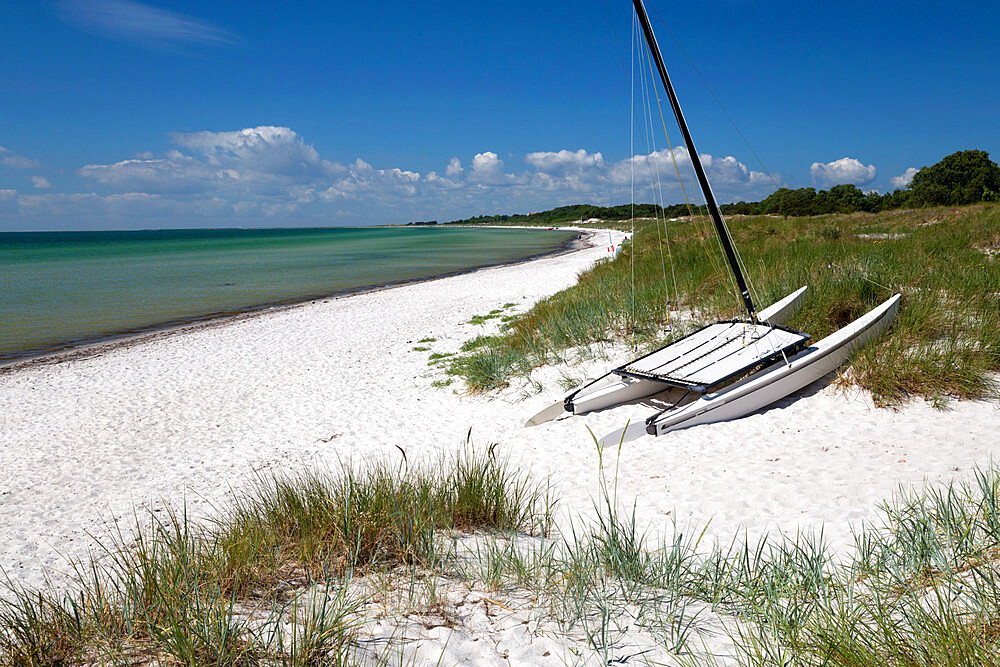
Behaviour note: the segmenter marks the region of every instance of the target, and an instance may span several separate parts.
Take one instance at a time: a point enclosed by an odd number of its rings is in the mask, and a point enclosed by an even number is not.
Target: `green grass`
[[[128,534],[121,532],[102,545],[90,566],[78,570],[71,593],[62,594],[13,588],[0,595],[0,665],[114,664],[323,665],[353,664],[354,635],[362,600],[349,591],[351,578],[404,565],[437,568],[447,557],[443,534],[472,530],[547,531],[549,506],[544,491],[490,452],[479,454],[468,450],[425,466],[410,466],[405,462],[377,464],[359,470],[347,468],[334,475],[309,473],[295,476],[261,478],[207,525],[194,525],[184,512],[170,514]],[[326,594],[308,595],[318,585]],[[290,629],[283,621],[295,619]]]
[[[432,350],[431,349],[430,347],[422,346],[416,346],[412,348],[412,351],[416,351],[420,352]]]
[[[739,217],[728,222],[757,294],[757,302],[762,308],[803,285],[810,285],[805,305],[789,324],[820,340],[899,290],[903,295],[902,308],[892,329],[854,355],[849,380],[870,391],[879,404],[896,404],[916,396],[943,403],[948,397],[971,398],[997,395],[990,375],[1000,370],[1000,255],[1000,206],[993,204],[955,208],[816,216],[811,218]],[[536,304],[527,312],[507,322],[499,335],[479,339],[450,365],[471,392],[485,392],[506,386],[512,378],[526,376],[536,367],[561,361],[567,350],[593,344],[625,343],[648,349],[701,323],[740,316],[740,303],[733,297],[716,242],[702,222],[670,222],[670,249],[678,291],[674,293],[666,241],[653,222],[637,222],[635,237],[612,261],[603,261],[581,275],[577,284]],[[679,323],[676,313],[690,318]]]
[[[494,311],[484,315],[475,315],[470,319],[468,323],[474,325],[480,325],[484,324],[490,320],[494,319],[499,317],[499,311]]]
[[[976,471],[970,480],[940,488],[903,489],[883,507],[881,521],[857,527],[855,550],[837,559],[824,544],[821,532],[702,546],[704,531],[689,533],[676,529],[660,540],[637,530],[634,512],[619,510],[614,487],[604,479],[595,521],[564,532],[560,541],[537,540],[527,547],[499,541],[482,545],[463,576],[501,592],[527,591],[567,635],[582,636],[604,665],[621,656],[614,651],[619,637],[643,632],[652,646],[684,657],[684,665],[714,665],[714,658],[698,651],[704,619],[713,618],[711,635],[721,628],[731,636],[739,664],[751,666],[835,666],[1000,665],[1000,471],[996,466]]]
[[[739,665],[796,667],[959,666],[1000,665],[1000,468],[992,465],[946,487],[903,488],[882,507],[879,519],[856,528],[854,549],[835,557],[819,532],[709,543],[703,529],[689,532],[672,525],[660,536],[638,529],[634,510],[621,509],[616,471],[604,470],[605,451],[599,450],[598,491],[592,519],[571,522],[555,537],[550,532],[551,498],[505,462],[468,450],[420,468],[402,461],[326,475],[262,478],[210,524],[195,526],[182,511],[154,520],[133,535],[120,534],[102,545],[90,567],[79,569],[71,592],[61,594],[12,588],[0,597],[0,665],[176,664],[189,665],[344,665],[370,661],[356,637],[366,617],[366,599],[350,583],[358,577],[412,590],[394,613],[384,595],[376,605],[383,620],[411,615],[414,588],[424,586],[443,620],[456,617],[447,609],[447,591],[486,587],[502,607],[506,595],[532,602],[540,633],[562,632],[581,665],[622,662],[621,638],[641,638],[653,653],[639,664],[661,664],[667,653],[689,666],[717,664],[699,646],[705,638],[728,633]],[[462,556],[455,551],[456,532],[488,528]]]
[[[429,343],[436,342],[437,339],[433,337],[425,337],[416,342],[421,343]]]

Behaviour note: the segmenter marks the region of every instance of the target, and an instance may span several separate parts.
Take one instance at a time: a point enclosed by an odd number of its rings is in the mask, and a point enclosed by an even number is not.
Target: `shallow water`
[[[233,313],[419,279],[512,261],[557,250],[576,235],[571,232],[541,230],[432,228],[342,228],[182,230],[0,233],[0,360],[29,356],[123,335]]]

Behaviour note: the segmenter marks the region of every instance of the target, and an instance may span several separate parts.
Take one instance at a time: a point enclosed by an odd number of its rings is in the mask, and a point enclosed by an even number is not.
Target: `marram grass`
[[[903,489],[883,506],[882,521],[857,527],[855,549],[836,558],[818,534],[766,537],[754,543],[741,541],[702,546],[704,532],[687,533],[674,529],[670,537],[656,538],[637,530],[633,511],[619,509],[606,485],[595,522],[564,532],[557,543],[538,541],[533,547],[517,549],[510,544],[484,544],[464,576],[503,592],[527,589],[565,633],[581,637],[601,659],[589,665],[622,661],[621,637],[643,633],[683,665],[718,665],[704,639],[729,634],[737,663],[751,667],[965,667],[1000,665],[1000,487],[1000,470],[994,466],[974,472],[970,481],[953,483],[944,488]]]
[[[788,324],[819,339],[852,321],[897,291],[904,295],[897,321],[885,334],[855,354],[848,380],[870,391],[878,403],[892,405],[916,396],[938,401],[995,396],[994,374],[1000,371],[1000,204],[987,204],[956,208],[845,214],[790,218],[759,216],[730,218],[729,225],[753,286],[758,307],[764,307],[801,286],[809,285],[804,307]],[[462,349],[466,353],[450,362],[450,372],[462,377],[469,391],[482,392],[499,388],[539,366],[564,360],[569,349],[608,342],[633,344],[642,349],[661,344],[699,324],[741,315],[717,243],[702,220],[668,222],[669,249],[664,229],[649,221],[636,221],[635,235],[613,261],[604,261],[581,274],[577,284],[538,303],[528,311],[505,323],[498,335],[478,338]]]
[[[194,525],[183,512],[169,514],[133,535],[110,538],[90,566],[79,570],[73,591],[64,594],[11,588],[0,598],[0,665],[315,665],[386,664],[359,649],[356,634],[365,617],[364,601],[348,584],[355,573],[415,572],[430,565],[443,585],[485,586],[501,599],[507,591],[532,600],[548,633],[554,625],[575,642],[576,665],[622,661],[621,638],[640,634],[660,651],[643,664],[659,664],[664,652],[686,666],[717,664],[701,643],[706,638],[729,634],[733,659],[746,666],[956,667],[1000,664],[1000,469],[993,465],[942,488],[903,489],[882,507],[881,519],[856,528],[854,549],[835,557],[818,534],[777,535],[752,542],[709,543],[702,531],[667,530],[661,537],[639,529],[633,512],[620,508],[615,481],[602,468],[594,519],[572,523],[556,536],[547,533],[550,504],[540,488],[493,456],[462,454],[431,467],[409,470],[404,463],[343,470],[343,474],[263,480],[212,523]],[[436,532],[489,527],[474,551],[459,559],[453,550],[433,547]]]
[[[434,569],[446,558],[443,535],[459,530],[547,531],[550,507],[544,490],[492,454],[466,450],[430,465],[408,467],[406,461],[343,469],[336,474],[305,473],[293,476],[263,477],[208,524],[192,522],[184,512],[171,512],[127,533],[120,531],[102,545],[90,566],[78,568],[70,594],[28,590],[11,586],[0,597],[0,665],[354,665],[355,632],[362,600],[349,588],[352,578],[406,564]]]

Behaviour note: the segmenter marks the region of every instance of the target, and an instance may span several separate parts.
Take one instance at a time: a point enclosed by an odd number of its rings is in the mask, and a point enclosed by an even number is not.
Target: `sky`
[[[312,2],[129,0],[6,0],[0,28],[0,230],[29,230],[362,225],[535,211],[573,203],[618,204],[631,200],[681,202],[673,164],[688,175],[691,165],[661,92],[672,154],[660,123],[647,64],[635,56],[632,5],[624,0],[470,2]],[[843,182],[883,193],[906,185],[916,170],[960,149],[982,149],[1000,157],[1000,40],[1000,3],[974,0],[949,4],[924,0],[822,3],[770,0],[647,1],[648,10],[695,141],[719,201],[758,200],[778,187],[826,187]]]

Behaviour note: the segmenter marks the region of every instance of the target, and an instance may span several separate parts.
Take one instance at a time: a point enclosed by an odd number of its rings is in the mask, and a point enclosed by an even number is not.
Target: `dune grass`
[[[353,664],[353,638],[361,600],[349,591],[351,578],[408,564],[437,568],[447,552],[441,546],[442,532],[482,530],[547,530],[549,513],[545,492],[492,454],[467,451],[423,468],[385,462],[359,469],[346,468],[335,475],[315,474],[261,478],[208,524],[192,522],[184,512],[170,512],[133,531],[121,532],[102,545],[91,564],[77,570],[72,593],[62,595],[13,587],[0,596],[0,665],[57,665],[80,664],[287,665]]]
[[[119,533],[78,576],[72,593],[61,594],[12,588],[0,597],[0,665],[314,665],[389,664],[364,652],[355,636],[366,617],[364,598],[351,587],[352,578],[391,572],[431,572],[436,586],[476,587],[533,601],[541,634],[561,633],[570,644],[570,664],[662,664],[668,655],[678,664],[711,666],[716,660],[702,642],[728,634],[741,666],[929,666],[1000,665],[1000,469],[994,464],[944,488],[902,489],[883,506],[880,520],[856,528],[854,549],[835,556],[818,533],[714,543],[705,537],[707,527],[689,532],[671,525],[659,536],[638,528],[634,509],[622,508],[614,473],[599,469],[599,490],[592,519],[576,520],[556,535],[549,533],[551,501],[541,487],[493,456],[464,453],[423,468],[383,464],[336,474],[263,479],[207,525],[173,512],[129,536]],[[454,531],[488,529],[463,556],[454,549]]]
[[[704,529],[688,534],[675,528],[667,536],[656,538],[637,530],[634,511],[620,510],[605,486],[596,520],[582,529],[569,531],[557,542],[537,541],[532,548],[515,549],[508,543],[483,545],[464,576],[499,590],[528,589],[565,633],[582,635],[598,658],[593,664],[617,664],[630,658],[620,639],[628,633],[632,643],[642,634],[649,651],[662,650],[641,664],[664,664],[662,654],[673,654],[680,665],[717,665],[704,639],[729,634],[739,664],[753,667],[832,666],[876,667],[1000,665],[1000,469],[994,466],[974,472],[970,480],[940,488],[904,489],[884,505],[881,522],[857,527],[854,550],[835,558],[819,533],[704,545]]]
[[[949,397],[970,398],[996,395],[991,377],[1000,367],[1000,205],[990,204],[965,207],[791,218],[756,216],[731,219],[728,223],[756,291],[756,301],[762,308],[803,285],[809,285],[806,303],[789,325],[821,339],[900,290],[904,302],[896,322],[889,332],[854,355],[851,380],[869,391],[880,404],[897,404],[914,396],[942,402]],[[741,316],[716,242],[703,222],[683,221],[669,223],[671,264],[664,232],[651,221],[637,221],[635,235],[613,261],[603,261],[581,275],[576,285],[536,304],[533,308],[505,323],[498,335],[481,337],[448,367],[451,373],[462,377],[471,393],[503,388],[515,377],[525,377],[538,366],[564,360],[567,350],[593,344],[625,343],[648,349],[705,322]]]

